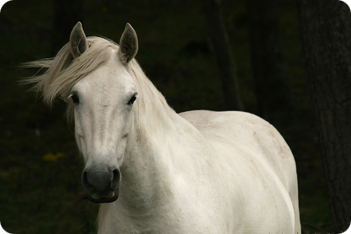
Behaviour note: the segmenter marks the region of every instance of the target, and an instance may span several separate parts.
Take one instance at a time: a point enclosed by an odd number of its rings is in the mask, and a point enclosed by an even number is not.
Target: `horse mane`
[[[71,55],[69,42],[63,46],[54,58],[49,58],[26,63],[22,67],[29,68],[36,68],[43,69],[47,69],[43,74],[31,77],[24,80],[24,84],[34,84],[33,90],[34,90],[38,93],[42,93],[43,100],[51,106],[55,98],[58,97],[67,102],[67,116],[71,118],[73,111],[73,103],[68,101],[68,97],[73,86],[79,81],[107,61],[110,56],[109,48],[118,49],[118,45],[112,41],[98,37],[88,37],[87,39],[89,47],[82,55],[75,59]]]
[[[49,58],[26,63],[22,66],[26,68],[32,68],[47,69],[43,74],[34,76],[24,80],[24,84],[34,84],[33,90],[42,94],[44,102],[51,106],[55,98],[60,98],[66,102],[67,102],[67,118],[72,120],[74,103],[68,99],[72,88],[75,84],[108,60],[111,55],[109,48],[117,50],[119,49],[119,45],[110,40],[99,37],[87,37],[87,40],[89,47],[84,53],[75,59],[72,56],[69,43],[63,46],[54,58]],[[162,94],[156,89],[152,83],[146,76],[137,61],[134,58],[130,63],[131,71],[136,80],[137,85],[139,89],[139,95],[144,96],[155,97],[150,100],[143,100],[143,102],[138,105],[142,110],[146,110],[155,105],[160,105],[164,107],[169,107]]]

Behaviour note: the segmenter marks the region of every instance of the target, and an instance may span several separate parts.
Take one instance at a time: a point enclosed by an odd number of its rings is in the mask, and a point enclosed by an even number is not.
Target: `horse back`
[[[287,188],[291,187],[290,181],[292,177],[296,177],[296,168],[293,156],[289,147],[283,138],[275,128],[266,121],[255,115],[243,112],[235,111],[222,112],[202,111],[191,111],[180,113],[180,115],[187,120],[201,132],[205,139],[206,139],[210,142],[217,141],[221,141],[234,147],[241,148],[242,150],[249,151],[265,162],[271,167]]]

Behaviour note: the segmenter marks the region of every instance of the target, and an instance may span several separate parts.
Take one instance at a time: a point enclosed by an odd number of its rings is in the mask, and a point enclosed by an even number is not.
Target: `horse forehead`
[[[107,62],[107,63],[103,65],[88,75],[75,85],[74,89],[85,91],[85,90],[90,93],[98,93],[110,95],[117,94],[126,90],[130,89],[134,86],[133,79],[124,66],[117,63],[111,63]]]

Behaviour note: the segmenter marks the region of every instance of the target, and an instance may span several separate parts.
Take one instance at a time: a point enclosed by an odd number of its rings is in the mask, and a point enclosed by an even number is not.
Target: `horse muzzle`
[[[120,170],[116,168],[112,169],[107,167],[101,166],[95,166],[93,167],[87,167],[83,170],[81,178],[83,185],[87,192],[88,198],[91,202],[98,203],[107,203],[116,201],[119,195],[119,189],[121,178]]]

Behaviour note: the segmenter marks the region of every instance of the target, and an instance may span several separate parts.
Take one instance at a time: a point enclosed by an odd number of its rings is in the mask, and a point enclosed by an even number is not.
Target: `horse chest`
[[[121,233],[125,234],[148,233],[158,234],[171,233],[178,234],[191,233],[197,234],[210,233],[225,233],[225,231],[218,229],[214,223],[218,223],[215,217],[210,218],[205,212],[191,215],[188,211],[181,210],[176,207],[171,209],[164,209],[155,210],[150,213],[141,215],[131,214],[132,213],[127,214],[123,212],[117,212],[113,210],[104,218],[104,222],[99,224],[98,234],[112,234]]]

